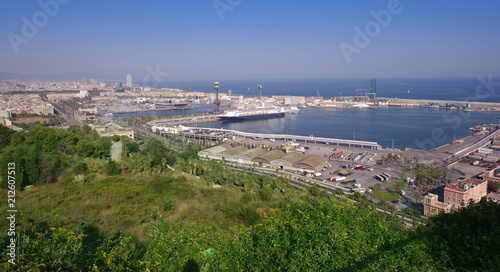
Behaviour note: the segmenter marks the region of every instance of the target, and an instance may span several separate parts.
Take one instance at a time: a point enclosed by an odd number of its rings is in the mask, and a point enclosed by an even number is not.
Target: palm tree
[[[421,194],[417,191],[416,190],[413,194],[413,196],[415,200],[415,204],[420,203],[421,198],[422,198]]]
[[[394,205],[390,205],[391,216],[395,217],[394,216],[396,215],[397,209]]]
[[[405,181],[406,179],[406,174],[403,172],[401,172],[400,175],[401,180]]]
[[[373,190],[374,194],[380,191],[382,188],[380,183],[376,183],[373,188]]]

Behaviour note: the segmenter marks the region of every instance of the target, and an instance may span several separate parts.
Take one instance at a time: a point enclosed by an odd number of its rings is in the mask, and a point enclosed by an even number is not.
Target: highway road
[[[471,146],[458,151],[451,155],[446,158],[449,160],[454,156],[457,159],[479,148],[484,146],[490,142],[496,137],[500,136],[500,129],[499,129],[489,134],[489,136],[482,139],[476,143]]]

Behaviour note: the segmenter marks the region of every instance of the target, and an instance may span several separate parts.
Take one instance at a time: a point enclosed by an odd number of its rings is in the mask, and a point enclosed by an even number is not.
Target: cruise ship
[[[281,108],[262,108],[242,110],[231,110],[219,116],[221,121],[241,121],[254,120],[274,118],[280,117],[284,117],[286,112],[284,108],[280,107]]]

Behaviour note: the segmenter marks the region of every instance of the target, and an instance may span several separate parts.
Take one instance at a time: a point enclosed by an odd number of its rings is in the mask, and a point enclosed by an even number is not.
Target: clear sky
[[[140,79],[148,74],[148,66],[154,70],[157,65],[171,79],[247,79],[413,77],[453,77],[487,75],[500,76],[500,1],[465,1],[383,0],[347,1],[317,0],[306,1],[278,0],[171,0],[155,1],[99,0],[47,0],[33,1],[3,0],[0,12],[0,72],[19,74],[50,74],[83,73],[105,77],[124,77],[127,72]],[[366,35],[366,27],[371,33],[370,42],[359,40],[355,44],[356,26]],[[371,12],[379,12],[392,14],[390,20],[383,16],[381,23],[376,22]],[[351,54],[343,54],[341,44],[349,47]],[[38,2],[52,4],[47,12]],[[37,32],[33,33],[26,25],[33,24]],[[222,9],[217,12],[214,2]],[[59,3],[56,9],[52,3]]]

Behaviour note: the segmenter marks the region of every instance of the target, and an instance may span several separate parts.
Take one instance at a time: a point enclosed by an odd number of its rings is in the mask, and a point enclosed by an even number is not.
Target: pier
[[[214,122],[219,121],[220,118],[216,115],[197,115],[195,116],[182,117],[174,118],[170,118],[155,120],[148,122],[149,125],[154,126],[160,127],[163,126],[173,126],[180,125],[197,123]]]
[[[327,138],[321,137],[278,134],[265,134],[244,132],[233,130],[209,128],[189,127],[182,127],[179,134],[185,137],[198,139],[221,140],[239,137],[240,138],[246,138],[262,140],[280,140],[296,142],[320,144],[339,146],[357,147],[374,149],[378,150],[383,148],[376,142],[351,140]]]
[[[420,107],[424,106],[433,105],[444,107],[448,104],[458,104],[467,105],[473,108],[495,108],[500,109],[500,103],[492,102],[487,102],[465,101],[441,100],[417,99],[408,99],[392,98],[389,102],[389,106],[413,107]]]

